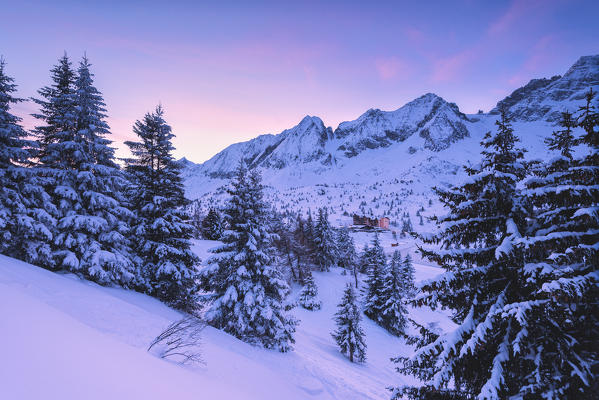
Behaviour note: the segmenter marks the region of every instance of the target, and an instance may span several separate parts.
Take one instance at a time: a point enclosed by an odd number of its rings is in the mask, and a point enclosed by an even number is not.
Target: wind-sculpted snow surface
[[[389,358],[412,352],[411,347],[368,320],[364,323],[368,352],[366,364],[353,365],[339,352],[330,334],[334,327],[333,317],[345,284],[353,278],[342,274],[338,268],[326,273],[314,272],[323,309],[314,312],[298,308],[292,311],[301,321],[297,330],[294,352],[284,353],[254,347],[211,327],[204,328],[201,344],[203,365],[186,367],[162,359],[145,351],[151,341],[171,323],[180,319],[181,314],[150,297],[124,289],[102,287],[74,276],[58,274],[0,255],[0,313],[2,320],[0,339],[6,344],[0,364],[0,397],[8,399],[87,399],[91,400],[122,399],[261,399],[387,399],[390,393],[385,389],[401,380],[412,384],[412,378],[398,376]],[[453,323],[442,313],[418,309],[411,316],[421,323],[431,323],[445,329],[453,329]],[[199,241],[194,249],[202,259],[207,259],[207,249],[217,246],[219,242]],[[418,278],[429,277],[439,272],[437,268],[416,265]],[[300,287],[295,287],[292,300],[299,297]],[[390,248],[390,237],[383,242]]]

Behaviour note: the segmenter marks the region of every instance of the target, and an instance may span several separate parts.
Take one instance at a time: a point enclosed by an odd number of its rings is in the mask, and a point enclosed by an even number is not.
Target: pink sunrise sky
[[[202,163],[228,145],[266,133],[278,133],[297,124],[305,115],[316,115],[334,129],[340,121],[354,119],[371,107],[390,111],[427,92],[433,92],[456,104],[466,113],[492,109],[496,102],[531,79],[564,73],[579,56],[599,53],[598,1],[519,1],[359,2],[183,2],[123,1],[86,2],[66,1],[42,2],[11,2],[2,6],[4,23],[0,25],[0,51],[7,63],[7,72],[17,81],[20,97],[32,97],[40,87],[49,84],[49,70],[65,50],[76,65],[84,51],[91,60],[98,89],[104,94],[115,144],[120,156],[126,155],[122,142],[133,138],[132,124],[161,102],[175,134],[176,156]],[[28,114],[37,110],[31,101],[18,106],[14,111],[24,118],[27,128],[34,124]]]

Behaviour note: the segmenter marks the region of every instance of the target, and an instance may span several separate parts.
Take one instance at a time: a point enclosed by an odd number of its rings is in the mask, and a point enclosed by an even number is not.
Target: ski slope
[[[146,351],[148,343],[167,326],[181,315],[151,297],[122,289],[101,287],[73,276],[55,273],[0,255],[0,338],[4,346],[0,369],[1,398],[11,399],[187,399],[213,398],[226,399],[385,399],[389,397],[388,386],[411,382],[413,378],[398,375],[389,359],[413,351],[402,339],[394,337],[365,318],[364,327],[368,347],[366,364],[352,364],[338,352],[330,333],[334,328],[333,317],[345,283],[352,278],[336,269],[328,273],[314,273],[323,309],[312,312],[297,308],[293,311],[301,321],[296,334],[295,351],[285,354],[253,347],[211,327],[205,328],[202,346],[204,365],[182,366],[160,359]],[[413,312],[412,318],[424,323],[434,323],[442,329],[452,329],[453,325],[444,314],[422,309]],[[417,278],[427,278],[440,271],[436,268],[416,265]],[[199,241],[194,248],[204,260],[207,250],[217,242]],[[292,295],[297,297],[300,288],[296,286]]]

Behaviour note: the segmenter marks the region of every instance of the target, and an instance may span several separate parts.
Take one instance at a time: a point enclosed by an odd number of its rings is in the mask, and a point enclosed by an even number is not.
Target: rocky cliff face
[[[365,150],[386,147],[402,142],[414,134],[418,134],[425,140],[424,147],[436,151],[446,148],[452,143],[469,135],[465,123],[468,119],[458,108],[454,103],[449,103],[437,95],[429,93],[409,103],[397,110],[389,112],[373,109],[369,110],[356,120],[341,123],[335,131],[335,137],[342,142],[337,149],[347,157],[353,157]]]
[[[250,165],[260,166],[266,168],[274,168],[279,169],[296,164],[302,164],[317,161],[323,161],[327,159],[328,154],[325,150],[325,145],[332,138],[333,134],[331,127],[326,127],[321,119],[317,117],[305,116],[299,124],[292,128],[284,131],[277,135],[277,143],[269,149],[267,149],[255,159],[250,162]]]
[[[449,103],[440,97],[429,93],[394,111],[388,112],[375,109],[369,110],[356,120],[341,123],[334,133],[331,127],[326,127],[320,117],[306,116],[299,124],[276,135],[262,135],[249,141],[231,145],[197,168],[193,167],[196,172],[215,178],[228,177],[243,156],[250,167],[257,167],[278,170],[289,167],[300,167],[304,164],[311,163],[326,167],[335,165],[337,160],[354,157],[368,150],[392,146],[403,142],[414,135],[421,138],[421,147],[434,151],[439,151],[445,149],[455,142],[470,135],[466,124],[469,120],[454,103]]]
[[[224,178],[229,176],[235,169],[242,157],[251,168],[260,167],[274,169],[280,169],[295,164],[300,164],[325,159],[327,154],[324,149],[326,142],[332,138],[333,134],[332,129],[325,127],[321,119],[317,117],[306,116],[299,124],[276,135],[269,134],[259,136],[252,140],[231,145],[203,164],[189,168],[193,173],[201,173],[214,178]],[[187,174],[192,173],[187,170]]]
[[[554,122],[559,119],[562,111],[575,111],[584,97],[584,93],[591,87],[599,88],[599,55],[581,57],[562,77],[558,75],[548,79],[533,79],[526,85],[516,90],[506,98],[498,102],[497,106],[491,111],[492,115],[499,114],[499,109],[503,107],[515,121],[531,121],[542,120],[550,122]]]

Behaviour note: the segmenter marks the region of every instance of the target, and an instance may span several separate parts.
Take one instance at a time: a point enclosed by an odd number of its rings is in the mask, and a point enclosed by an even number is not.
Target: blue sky
[[[188,2],[118,1],[90,2],[60,1],[44,2],[12,1],[4,3],[0,37],[0,52],[7,61],[7,70],[16,80],[22,97],[34,96],[38,88],[49,83],[49,70],[65,50],[76,63],[85,51],[93,64],[97,86],[105,94],[115,144],[122,149],[121,142],[132,137],[131,125],[161,101],[176,136],[177,155],[201,162],[232,143],[266,133],[277,133],[298,123],[305,114],[317,115],[334,128],[340,121],[354,119],[369,108],[394,109],[429,91],[457,104],[465,112],[487,111],[510,92],[534,78],[563,74],[580,55],[599,54],[599,1],[548,1],[330,2]],[[33,103],[25,103],[16,110],[31,125],[27,114],[35,110]]]

